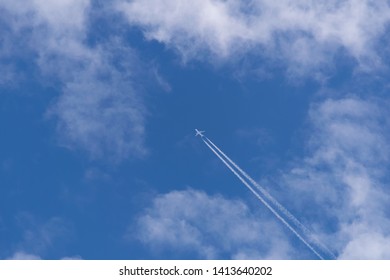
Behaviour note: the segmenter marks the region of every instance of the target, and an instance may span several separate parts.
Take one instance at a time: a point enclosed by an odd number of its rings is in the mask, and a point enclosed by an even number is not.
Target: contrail
[[[263,196],[264,196],[281,212],[297,227],[302,231],[309,240],[321,249],[328,253],[331,257],[335,259],[336,257],[327,247],[318,240],[314,238],[312,232],[308,229],[292,214],[283,206],[270,194],[261,186],[254,180],[231,159],[220,149],[209,139],[205,136],[201,139],[210,143],[222,156],[242,174],[248,181],[260,191]]]
[[[236,170],[234,170],[230,164],[219,154],[218,153],[207,141],[202,138],[203,141],[210,149],[236,176],[261,202],[287,227],[293,233],[307,246],[310,250],[322,260],[324,260],[324,257],[313,248],[295,229],[291,227],[289,223],[274,209],[249,185],[247,181],[246,181],[238,174]]]

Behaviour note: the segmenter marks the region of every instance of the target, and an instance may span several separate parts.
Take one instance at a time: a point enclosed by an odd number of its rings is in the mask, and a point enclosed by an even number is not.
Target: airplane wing
[[[205,136],[202,134],[206,131],[200,131],[197,129],[195,129],[196,133],[195,137],[196,136],[200,135],[201,137]]]

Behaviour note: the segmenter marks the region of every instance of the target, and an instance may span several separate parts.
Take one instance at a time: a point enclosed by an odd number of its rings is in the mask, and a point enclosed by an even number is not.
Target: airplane
[[[200,131],[197,129],[195,129],[196,133],[195,137],[196,136],[198,136],[198,135],[202,137],[205,136],[202,134],[206,131]]]

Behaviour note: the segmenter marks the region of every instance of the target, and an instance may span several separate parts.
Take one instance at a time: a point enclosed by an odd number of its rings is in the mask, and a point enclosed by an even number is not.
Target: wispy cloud
[[[209,195],[201,191],[190,189],[182,191],[173,191],[153,198],[152,206],[139,216],[135,224],[130,228],[137,228],[136,232],[130,231],[131,237],[137,236],[144,243],[153,248],[158,248],[164,251],[171,251],[182,256],[189,253],[194,257],[213,259],[218,258],[235,258],[239,259],[252,258],[270,258],[274,259],[290,257],[290,248],[283,231],[275,230],[279,225],[269,221],[265,223],[252,213],[242,201],[228,199],[218,195]]]
[[[331,65],[337,55],[343,53],[352,58],[363,68],[377,67],[382,63],[381,58],[375,49],[381,36],[384,34],[390,19],[390,8],[387,1],[356,1],[352,0],[342,1],[337,0],[327,1],[294,1],[290,0],[276,1],[239,1],[235,0],[223,1],[177,1],[171,0],[167,1],[153,0],[144,1],[134,0],[132,1],[118,1],[117,9],[123,12],[130,24],[142,27],[146,37],[161,42],[178,51],[185,60],[203,58],[224,60],[250,52],[258,55],[264,59],[287,65],[288,71],[292,74],[307,75],[312,70],[322,70]]]
[[[70,238],[72,230],[70,224],[64,220],[58,217],[54,217],[42,222],[30,214],[24,213],[19,214],[17,218],[19,226],[22,231],[22,239],[17,246],[18,248],[17,252],[31,252],[35,254],[39,254],[46,253],[49,249],[53,247],[56,242]]]
[[[81,147],[90,152],[93,157],[104,157],[116,160],[122,160],[130,156],[143,156],[146,152],[144,145],[144,135],[145,115],[146,111],[141,98],[134,88],[130,73],[123,72],[113,65],[113,60],[126,61],[125,65],[119,65],[126,69],[132,58],[130,50],[116,46],[112,43],[107,48],[102,48],[93,52],[94,59],[88,63],[85,67],[76,72],[77,76],[67,79],[63,89],[63,94],[58,98],[58,102],[51,109],[50,113],[58,118],[58,130],[62,138],[60,143],[72,146]],[[120,51],[121,55],[115,55],[116,51]]]
[[[13,260],[37,260],[41,259],[40,256],[32,254],[27,253],[22,251],[18,251],[14,253],[13,254],[13,255],[6,259]]]
[[[371,258],[376,259],[389,258],[390,226],[390,217],[386,208],[390,201],[386,184],[386,171],[389,165],[389,146],[386,140],[389,130],[388,107],[375,101],[367,101],[354,97],[341,99],[330,99],[313,106],[310,112],[311,133],[307,155],[303,160],[298,160],[284,178],[284,183],[295,196],[301,198],[295,200],[301,213],[316,222],[317,231],[323,232],[328,244],[333,244],[334,249],[338,251],[340,258],[364,259]]]
[[[16,214],[16,223],[21,232],[15,231],[14,234],[16,236],[20,235],[19,240],[14,243],[10,243],[7,251],[4,251],[2,257],[7,259],[30,260],[47,258],[47,256],[52,255],[53,251],[61,252],[63,250],[64,246],[72,237],[72,225],[63,219],[58,217],[53,217],[43,221],[33,215],[26,212]],[[76,256],[73,258],[81,258]]]
[[[8,258],[6,259],[11,260],[38,260],[43,259],[38,255],[27,253],[23,251],[16,251]],[[60,259],[62,260],[79,260],[83,259],[79,256],[72,256],[70,257],[64,257]]]
[[[37,0],[26,3],[22,1],[3,1],[0,6],[7,20],[8,36],[12,37],[13,41],[25,41],[24,49],[33,54],[33,61],[40,71],[43,80],[50,79],[50,85],[62,93],[49,111],[49,115],[56,117],[58,124],[58,134],[61,144],[71,148],[80,148],[87,151],[94,158],[109,158],[115,161],[120,161],[127,157],[142,156],[147,152],[143,141],[144,137],[145,111],[140,94],[134,86],[134,79],[133,70],[137,64],[133,51],[117,38],[110,37],[97,44],[92,45],[88,43],[88,36],[94,31],[90,29],[90,13],[95,8],[89,0],[76,1],[68,0],[50,2]],[[14,53],[10,52],[9,57]]]

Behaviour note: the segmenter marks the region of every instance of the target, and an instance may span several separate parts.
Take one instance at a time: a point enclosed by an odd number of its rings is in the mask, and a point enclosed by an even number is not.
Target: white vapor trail
[[[234,168],[214,149],[206,140],[202,138],[203,141],[218,158],[226,165],[243,184],[262,202],[280,221],[294,234],[316,255],[322,260],[325,258],[311,246],[293,227],[270,205],[252,188],[244,178],[240,176]]]
[[[260,191],[262,195],[268,199],[279,211],[285,215],[287,219],[303,232],[308,239],[317,246],[329,254],[332,258],[336,258],[336,256],[323,244],[318,240],[314,238],[312,232],[308,229],[292,214],[283,206],[270,194],[261,186],[254,180],[231,159],[220,149],[209,139],[205,135],[203,140],[209,142],[222,156],[242,174],[248,181]]]

